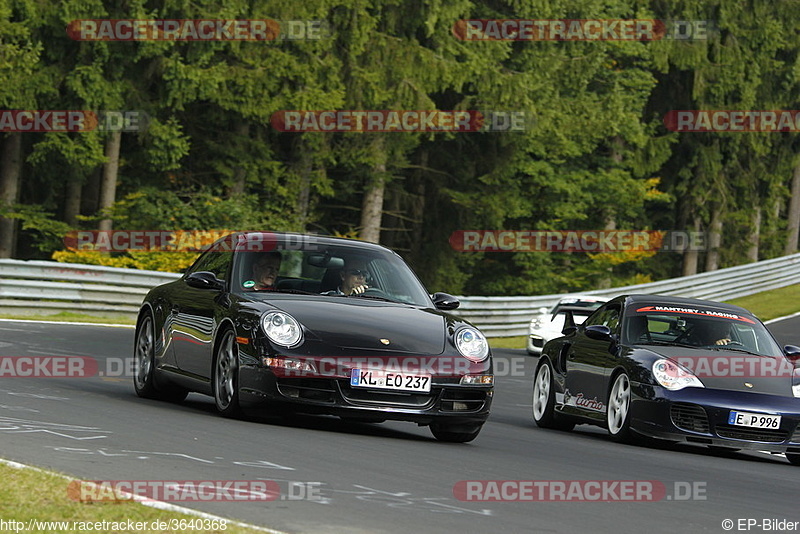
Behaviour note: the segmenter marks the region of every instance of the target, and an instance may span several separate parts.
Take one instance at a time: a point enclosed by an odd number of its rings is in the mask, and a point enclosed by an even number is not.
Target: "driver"
[[[340,273],[341,283],[337,289],[323,293],[325,295],[358,295],[364,293],[369,287],[366,283],[369,273],[363,260],[353,259],[349,259],[345,261],[344,267]]]
[[[727,345],[731,343],[730,332],[730,325],[722,321],[704,321],[697,323],[690,338],[695,344],[702,345]]]

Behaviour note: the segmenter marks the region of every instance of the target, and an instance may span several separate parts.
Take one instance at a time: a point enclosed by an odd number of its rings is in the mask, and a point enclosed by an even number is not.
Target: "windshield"
[[[767,356],[780,356],[782,351],[762,323],[752,316],[738,314],[718,309],[670,305],[650,305],[637,303],[626,310],[625,323],[623,330],[625,342],[629,344],[661,344],[725,350],[726,349],[744,351]]]
[[[337,245],[323,244],[311,237],[301,243],[295,238],[308,236],[293,236],[293,242],[285,241],[286,236],[276,235],[277,242],[269,252],[243,250],[236,253],[236,260],[233,268],[231,288],[233,292],[275,292],[319,295],[320,298],[344,298],[342,287],[347,273],[357,272],[361,282],[368,289],[359,297],[377,299],[430,308],[432,303],[426,291],[413,272],[398,255],[386,250],[347,244]]]

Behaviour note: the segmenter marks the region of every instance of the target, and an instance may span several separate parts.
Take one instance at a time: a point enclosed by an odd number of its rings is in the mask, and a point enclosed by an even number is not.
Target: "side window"
[[[208,271],[213,273],[219,280],[226,280],[228,276],[228,269],[230,265],[232,253],[223,251],[209,251],[202,255],[198,260],[186,274],[203,271]]]
[[[604,307],[601,307],[589,316],[584,323],[584,326],[600,325],[605,324],[605,318],[608,312],[608,309]]]
[[[612,332],[617,332],[620,319],[620,309],[616,307],[607,310],[607,316],[602,324],[609,327]]]
[[[590,316],[584,323],[585,326],[598,325],[604,325],[610,328],[612,332],[616,332],[620,321],[620,311],[619,307],[616,306],[612,307],[604,307],[599,309]]]

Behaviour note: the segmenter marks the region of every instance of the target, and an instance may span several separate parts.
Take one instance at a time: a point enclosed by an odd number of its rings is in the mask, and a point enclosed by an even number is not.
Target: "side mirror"
[[[459,300],[455,297],[451,295],[444,293],[438,292],[432,295],[432,299],[435,307],[441,310],[452,310],[458,308],[460,304]]]
[[[612,341],[612,331],[607,326],[603,325],[591,325],[584,328],[584,332],[589,338],[602,341]]]
[[[784,348],[784,353],[789,360],[796,364],[800,362],[800,347],[792,345],[786,345]]]
[[[537,312],[538,314],[543,315],[548,314],[549,311],[548,308],[544,307],[540,307]]]
[[[224,287],[224,281],[217,279],[213,273],[206,271],[200,271],[188,275],[185,280],[190,287],[201,289],[205,289],[222,290]]]

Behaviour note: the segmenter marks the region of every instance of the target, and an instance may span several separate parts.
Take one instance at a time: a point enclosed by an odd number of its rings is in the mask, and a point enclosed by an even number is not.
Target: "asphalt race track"
[[[648,532],[724,532],[722,520],[734,520],[733,532],[739,530],[738,520],[755,519],[749,531],[764,532],[763,519],[800,521],[797,484],[800,471],[781,456],[755,452],[716,452],[700,446],[664,446],[656,448],[615,444],[606,438],[604,430],[581,425],[570,433],[538,429],[530,416],[531,378],[536,360],[520,350],[495,350],[497,377],[493,412],[480,437],[468,444],[437,443],[427,429],[408,423],[361,424],[344,422],[332,417],[271,417],[245,421],[225,419],[214,414],[212,399],[193,394],[181,405],[138,399],[121,363],[132,355],[133,329],[1,321],[0,326],[0,356],[83,356],[95,359],[102,376],[67,378],[1,378],[0,388],[0,457],[44,467],[91,480],[274,480],[281,486],[282,498],[269,502],[233,502],[175,503],[285,532],[330,533],[397,533]],[[664,486],[667,495],[657,502],[461,502],[453,494],[454,485],[465,480],[624,481],[656,481]],[[800,344],[800,316],[769,325],[782,344]]]

